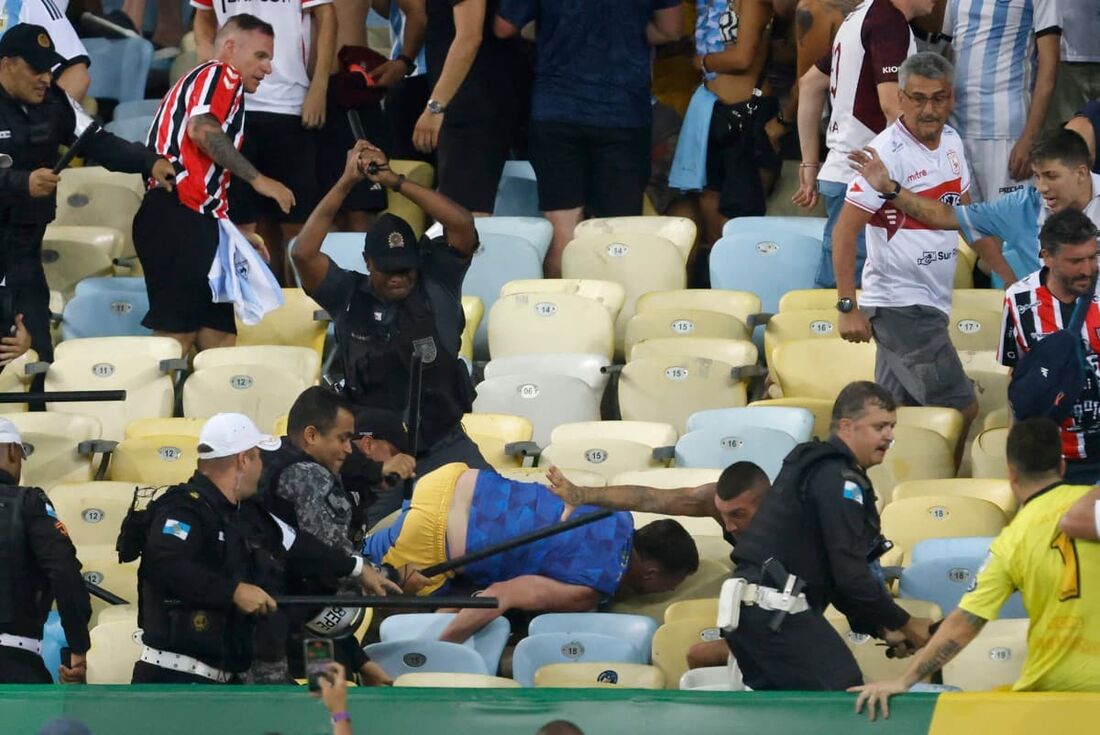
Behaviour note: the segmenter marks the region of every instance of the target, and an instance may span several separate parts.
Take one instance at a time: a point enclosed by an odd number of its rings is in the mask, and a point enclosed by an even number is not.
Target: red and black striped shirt
[[[188,121],[195,116],[209,114],[217,119],[225,133],[239,150],[243,139],[244,112],[244,90],[240,75],[234,68],[222,62],[209,61],[198,66],[176,82],[163,99],[151,126],[147,145],[172,163],[176,171],[176,188],[180,202],[199,213],[219,218],[228,217],[227,191],[231,175],[229,171],[210,159],[187,134]]]

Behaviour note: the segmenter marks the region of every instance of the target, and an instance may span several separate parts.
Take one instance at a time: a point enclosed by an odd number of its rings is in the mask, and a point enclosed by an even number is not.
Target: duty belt
[[[37,639],[0,633],[0,646],[5,647],[14,648],[27,651],[37,655],[41,655],[42,645],[41,641]]]
[[[224,671],[208,665],[194,658],[184,655],[159,650],[148,646],[144,646],[140,657],[141,661],[166,669],[194,674],[218,683],[228,683],[234,675],[230,672]]]
[[[732,632],[738,628],[741,606],[756,606],[763,610],[791,614],[803,613],[809,609],[804,593],[794,594],[788,589],[780,590],[749,582],[742,578],[732,578],[724,582],[720,591],[717,625],[725,632]]]

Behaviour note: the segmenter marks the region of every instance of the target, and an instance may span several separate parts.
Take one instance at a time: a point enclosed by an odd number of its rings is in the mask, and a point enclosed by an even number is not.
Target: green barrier
[[[443,735],[472,732],[478,735],[533,735],[542,724],[555,719],[573,720],[589,735],[735,735],[739,734],[858,735],[866,732],[881,735],[927,734],[938,694],[914,694],[892,700],[890,721],[872,723],[853,713],[854,697],[840,693],[742,693],[585,689],[392,689],[351,689],[349,707],[356,733]],[[331,731],[324,708],[301,688],[185,686],[0,686],[0,732],[4,735],[33,735],[44,722],[61,715],[85,721],[95,735],[329,735]]]

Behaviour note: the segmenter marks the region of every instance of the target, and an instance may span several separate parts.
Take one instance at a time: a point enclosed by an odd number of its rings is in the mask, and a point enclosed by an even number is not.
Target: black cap
[[[357,408],[355,414],[355,427],[358,434],[390,442],[402,453],[408,453],[411,449],[411,444],[405,425],[397,414],[389,410],[373,408]]]
[[[47,71],[60,64],[66,60],[56,50],[53,42],[45,28],[34,24],[20,23],[11,27],[0,39],[0,57],[22,57],[38,74]]]
[[[387,212],[381,216],[366,235],[364,254],[375,263],[377,269],[383,272],[395,272],[419,268],[419,242],[409,224],[403,218]]]

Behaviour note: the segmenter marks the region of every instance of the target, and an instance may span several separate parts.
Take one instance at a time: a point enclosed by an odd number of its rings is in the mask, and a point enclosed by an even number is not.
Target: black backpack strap
[[[1075,335],[1080,332],[1087,315],[1088,309],[1092,302],[1094,291],[1091,290],[1077,298],[1069,324],[1064,328]]]

